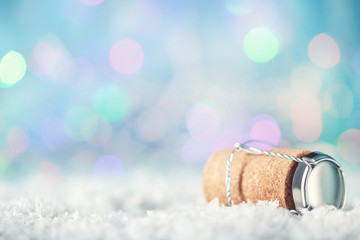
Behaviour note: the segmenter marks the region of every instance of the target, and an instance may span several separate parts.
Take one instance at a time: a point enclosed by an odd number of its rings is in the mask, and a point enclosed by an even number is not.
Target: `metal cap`
[[[307,161],[299,163],[295,172],[293,179],[292,187],[293,197],[296,209],[306,208],[310,210],[313,208],[323,205],[332,205],[338,208],[342,208],[344,206],[346,197],[346,190],[343,172],[339,163],[331,157],[321,152],[313,152],[302,158]]]

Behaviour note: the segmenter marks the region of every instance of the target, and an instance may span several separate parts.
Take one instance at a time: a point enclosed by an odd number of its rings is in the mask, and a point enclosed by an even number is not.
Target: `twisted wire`
[[[299,163],[301,163],[305,161],[303,158],[298,158],[294,156],[291,156],[284,154],[272,152],[270,152],[258,149],[260,153],[261,154],[269,156],[271,156],[287,159],[295,161]]]
[[[231,181],[230,172],[231,166],[233,159],[234,154],[237,150],[238,149],[234,149],[230,155],[227,161],[226,172],[226,177],[225,181],[226,187],[226,194],[228,201],[228,205],[231,206],[233,205],[233,202],[231,196]]]
[[[258,142],[273,146],[273,145],[262,141],[252,140],[251,140],[242,144],[236,143],[235,142],[234,148],[227,161],[225,176],[226,175],[225,181],[226,189],[226,194],[229,206],[233,206],[233,203],[231,195],[231,167],[234,155],[235,152],[243,150],[251,154],[254,154],[270,156],[282,158],[294,161],[300,163],[304,163],[309,166],[308,159],[298,158],[294,156],[290,156],[285,154],[277,153],[263,150],[253,147],[249,147],[245,145],[251,142]]]

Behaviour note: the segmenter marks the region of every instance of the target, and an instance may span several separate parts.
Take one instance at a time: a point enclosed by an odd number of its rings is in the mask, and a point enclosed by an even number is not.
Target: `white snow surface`
[[[117,183],[106,183],[85,178],[71,177],[64,179],[55,186],[49,186],[45,183],[35,179],[15,183],[11,182],[0,182],[0,239],[177,239],[181,240],[186,239],[302,239],[360,239],[360,198],[354,197],[348,200],[346,208],[339,210],[329,206],[320,207],[311,211],[304,211],[302,216],[294,215],[287,210],[279,207],[277,202],[244,203],[231,207],[219,206],[217,199],[209,203],[205,202],[202,194],[201,181],[201,173],[188,172],[159,174],[144,171],[140,171]]]

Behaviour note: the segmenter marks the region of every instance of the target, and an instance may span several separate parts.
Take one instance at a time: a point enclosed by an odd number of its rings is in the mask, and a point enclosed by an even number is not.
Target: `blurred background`
[[[360,27],[360,1],[308,1],[234,0],[214,1],[142,0],[138,1],[94,0],[71,0],[51,1],[14,0],[0,2],[0,177],[10,181],[34,176],[54,187],[68,176],[87,176],[108,181],[120,181],[123,176],[139,168],[147,168],[168,174],[177,169],[194,169],[200,173],[208,157],[217,150],[232,147],[234,143],[256,138],[279,146],[323,151],[339,160],[347,171],[359,172],[360,148]]]

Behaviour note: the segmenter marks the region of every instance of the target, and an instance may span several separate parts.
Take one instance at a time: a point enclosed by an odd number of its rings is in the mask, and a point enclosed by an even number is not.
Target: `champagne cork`
[[[260,200],[265,200],[269,201],[278,200],[280,208],[295,209],[292,187],[293,179],[298,163],[294,161],[277,157],[261,155],[251,154],[245,151],[237,151],[234,154],[230,172],[231,186],[231,197],[234,204],[238,204],[244,202],[249,201],[256,203]],[[205,197],[208,202],[217,197],[220,203],[228,206],[228,201],[225,182],[226,176],[226,168],[228,159],[233,150],[222,150],[210,157],[205,166],[203,173],[203,189]],[[310,151],[291,149],[280,149],[273,149],[272,152],[284,154],[301,158],[309,154]]]

